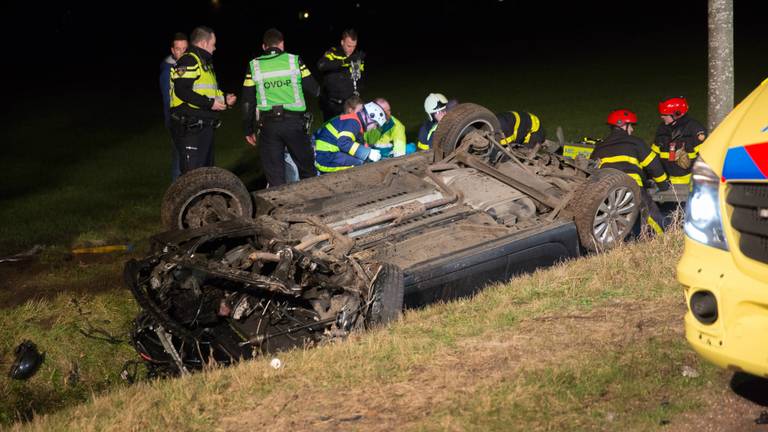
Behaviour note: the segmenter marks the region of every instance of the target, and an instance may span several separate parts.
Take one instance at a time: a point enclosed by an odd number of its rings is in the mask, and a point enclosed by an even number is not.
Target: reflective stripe
[[[259,107],[267,106],[266,98],[266,94],[264,86],[264,80],[258,79],[261,75],[260,69],[260,65],[258,59],[253,59],[251,62],[251,72],[252,79],[256,83],[257,89],[257,94],[259,97]]]
[[[640,161],[640,166],[644,168],[651,164],[656,156],[656,154],[652,152],[650,152],[648,156],[641,162]]]
[[[317,162],[315,162],[315,167],[316,167],[318,171],[326,173],[342,171],[351,168],[355,167],[353,166],[347,166],[331,167],[327,167],[322,165]]]
[[[651,149],[663,159],[669,159],[669,152],[661,152],[660,147],[656,144],[652,144]]]
[[[334,135],[336,136],[334,137],[339,138],[343,136],[344,136],[348,137],[354,141],[355,141],[355,135],[351,132],[347,131],[343,131]],[[334,132],[332,131],[331,131],[332,133]]]
[[[326,125],[326,129],[336,138],[338,138],[339,134],[339,133],[331,123],[330,120]]]
[[[193,90],[211,89],[216,90],[219,88],[216,84],[198,84],[196,83],[192,85]]]
[[[531,135],[539,130],[540,126],[540,122],[539,118],[535,115],[529,113],[532,125],[523,142],[524,144],[528,144],[530,141]]]
[[[360,145],[360,144],[356,142],[355,141],[348,152],[348,154],[349,154],[354,157],[357,150],[359,149]]]
[[[340,151],[339,147],[326,141],[320,140],[316,140],[315,143],[315,147],[316,151],[334,152],[338,152]]]
[[[600,167],[606,163],[617,163],[624,162],[629,163],[638,167],[642,169],[642,167],[637,159],[633,157],[621,155],[619,156],[614,156],[610,157],[600,158]]]
[[[644,186],[641,178],[639,174],[633,173],[625,173],[629,176],[634,179],[637,184],[642,187]]]
[[[519,113],[515,111],[511,111],[511,112],[515,118],[515,124],[512,135],[509,137],[510,141],[515,141],[517,138],[518,131],[520,124],[520,117]]]
[[[660,183],[666,180],[667,180],[668,177],[666,173],[663,173],[663,174],[657,177],[654,177],[653,179],[656,183]]]
[[[287,107],[304,108],[304,104],[301,97],[299,86],[299,82],[297,76],[301,75],[297,62],[297,58],[295,55],[289,54],[289,63],[291,80],[294,96],[294,103],[285,105]]]
[[[663,234],[663,230],[655,220],[649,215],[647,218],[647,222],[650,227],[658,234]]]
[[[331,60],[345,60],[346,58],[345,56],[341,56],[337,55],[330,51],[328,51],[325,53],[325,57]]]
[[[690,184],[691,174],[688,174],[684,176],[670,176],[670,183],[675,184]]]
[[[427,151],[430,150],[430,147],[427,145],[419,141],[417,144],[417,148],[421,150]]]

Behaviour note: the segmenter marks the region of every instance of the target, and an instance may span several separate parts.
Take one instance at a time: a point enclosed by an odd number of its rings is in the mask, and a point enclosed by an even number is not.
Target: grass
[[[92,398],[88,403],[37,419],[26,426],[34,430],[62,429],[71,430],[129,429],[155,427],[195,430],[273,427],[321,430],[343,428],[346,422],[359,429],[540,430],[644,430],[699,406],[703,388],[722,379],[724,374],[700,363],[681,338],[681,293],[671,271],[657,271],[660,259],[681,253],[681,233],[630,246],[612,252],[563,264],[487,288],[475,297],[410,312],[397,324],[357,336],[346,342],[280,354],[285,367],[273,371],[264,359],[179,379],[141,383]],[[684,364],[703,372],[699,378],[685,378],[680,374]],[[622,294],[605,298],[605,290]]]
[[[118,376],[124,362],[137,357],[127,345],[115,345],[83,336],[88,322],[124,340],[137,307],[119,280],[126,254],[75,258],[68,252],[74,245],[132,243],[140,256],[146,249],[148,236],[158,231],[160,199],[169,182],[169,140],[161,125],[157,96],[121,89],[113,99],[124,102],[121,112],[56,100],[42,107],[33,100],[19,102],[12,115],[0,168],[0,255],[18,252],[39,243],[48,246],[34,264],[0,264],[0,365],[9,368],[14,346],[28,337],[47,353],[42,370],[28,382],[15,382],[0,376],[0,425],[35,417],[32,429],[172,428],[204,431],[216,425],[288,427],[293,423],[314,429],[385,428],[389,425],[411,429],[507,429],[550,430],[573,429],[645,429],[663,419],[696,406],[696,390],[723,375],[699,364],[681,340],[681,296],[671,267],[660,272],[650,266],[655,262],[671,263],[669,250],[680,253],[680,234],[542,271],[488,289],[478,296],[409,313],[400,324],[352,339],[347,343],[285,354],[285,368],[274,371],[263,360],[182,379],[125,385]],[[703,69],[702,59],[677,58],[670,52],[667,58],[640,58],[630,74],[604,57],[577,59],[539,59],[536,64],[475,67],[471,65],[382,71],[368,93],[387,97],[413,140],[424,115],[421,108],[424,95],[434,90],[497,110],[522,109],[539,114],[550,134],[561,124],[568,139],[604,135],[604,114],[620,105],[636,109],[642,118],[637,134],[649,141],[656,127],[655,104],[660,95],[683,93],[690,98],[693,116],[704,121],[705,75],[689,72]],[[231,169],[252,186],[258,184],[259,158],[242,140],[237,110],[224,113],[225,126],[217,132],[216,164]],[[661,313],[651,334],[632,334],[631,345],[617,330],[643,321],[636,312]],[[741,67],[737,56],[737,100],[759,82],[760,65]],[[702,378],[681,380],[677,369],[684,363],[703,369]],[[85,100],[98,96],[93,89],[73,87],[69,91]],[[655,71],[659,62],[676,72],[662,75]],[[236,417],[240,409],[254,414],[249,418]],[[564,337],[563,328],[574,329],[572,337]]]

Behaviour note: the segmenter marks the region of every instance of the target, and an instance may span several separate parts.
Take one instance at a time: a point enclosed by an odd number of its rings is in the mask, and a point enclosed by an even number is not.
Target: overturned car
[[[470,294],[483,285],[590,251],[609,249],[629,235],[640,210],[640,190],[630,177],[613,169],[599,169],[587,159],[568,159],[556,154],[553,142],[532,148],[501,146],[498,141],[499,126],[493,112],[474,104],[461,104],[448,114],[435,132],[434,150],[250,193],[234,174],[219,168],[202,168],[183,175],[167,190],[161,216],[168,231],[153,238],[153,253],[144,259],[126,264],[125,279],[142,308],[132,339],[137,350],[149,364],[161,371],[182,372],[203,367],[208,362],[226,363],[297,346],[309,346],[344,337],[351,332],[397,319],[404,307],[415,307]]]

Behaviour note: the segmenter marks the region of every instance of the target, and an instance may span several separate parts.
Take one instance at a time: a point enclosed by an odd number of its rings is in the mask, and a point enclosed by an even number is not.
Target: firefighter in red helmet
[[[632,111],[625,109],[611,111],[607,118],[607,122],[610,127],[610,133],[602,142],[598,143],[590,158],[598,161],[599,168],[608,167],[620,170],[635,180],[640,190],[644,209],[643,220],[657,233],[663,233],[662,215],[657,205],[653,202],[645,188],[646,183],[652,182],[661,190],[669,189],[668,178],[657,156],[647,145],[643,140],[632,135],[638,116]]]
[[[662,165],[669,176],[671,184],[689,184],[691,177],[691,167],[698,154],[700,146],[707,136],[707,132],[702,124],[688,115],[689,106],[685,97],[673,97],[662,100],[658,105],[658,109],[662,122],[658,127],[654,143],[651,148],[660,157]]]

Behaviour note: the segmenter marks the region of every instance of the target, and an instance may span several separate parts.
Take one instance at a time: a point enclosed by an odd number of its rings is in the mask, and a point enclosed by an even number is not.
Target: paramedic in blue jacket
[[[379,150],[370,148],[366,145],[364,138],[364,132],[384,125],[387,120],[386,115],[381,106],[374,102],[367,102],[361,111],[341,115],[331,119],[315,133],[316,159],[316,167],[320,173],[336,172],[361,165],[367,160],[373,162],[380,160],[381,154]]]

